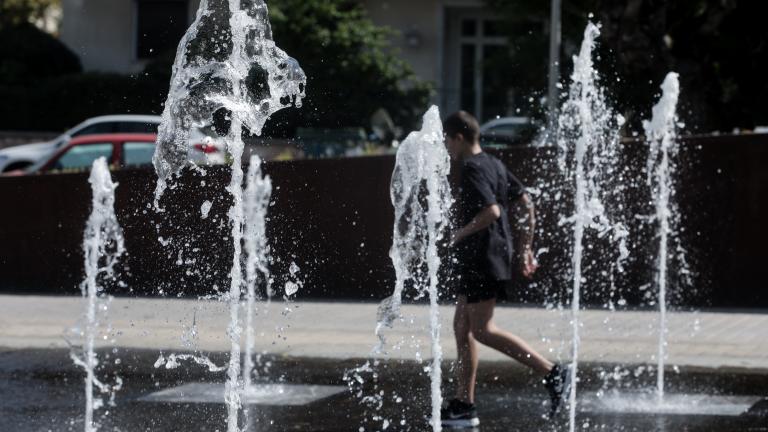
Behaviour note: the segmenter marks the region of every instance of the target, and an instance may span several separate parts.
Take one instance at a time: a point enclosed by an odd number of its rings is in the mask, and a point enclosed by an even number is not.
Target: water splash
[[[94,400],[94,385],[103,393],[113,393],[121,388],[121,382],[118,378],[116,386],[103,383],[96,377],[95,369],[99,365],[95,349],[95,342],[99,329],[98,310],[103,291],[103,283],[115,280],[115,266],[125,251],[123,236],[114,209],[116,184],[112,182],[106,159],[100,157],[93,164],[89,179],[92,190],[92,210],[86,224],[83,243],[85,273],[86,277],[80,286],[82,294],[87,300],[86,305],[83,351],[82,356],[70,353],[72,360],[86,371],[85,388],[86,403],[85,410],[85,432],[96,432],[97,426],[94,422],[94,410],[99,408],[103,403]]]
[[[600,236],[610,235],[618,241],[618,266],[628,257],[629,251],[625,244],[627,233],[625,226],[610,221],[604,202],[607,184],[617,164],[618,131],[625,120],[608,107],[605,96],[599,85],[599,76],[594,67],[592,58],[597,38],[600,34],[600,28],[589,22],[584,33],[584,37],[579,54],[574,57],[574,67],[567,99],[561,109],[558,121],[557,142],[559,150],[559,163],[561,170],[574,183],[574,215],[560,222],[573,224],[572,287],[571,320],[573,336],[571,371],[573,379],[569,399],[570,432],[576,429],[576,401],[580,337],[579,333],[581,324],[579,316],[582,286],[586,280],[583,273],[582,261],[585,231],[592,228]]]
[[[210,372],[218,372],[226,370],[226,367],[216,365],[215,363],[206,356],[202,355],[186,354],[180,354],[170,353],[167,357],[161,353],[152,367],[157,368],[163,367],[166,369],[175,369],[181,366],[181,361],[191,361],[198,365],[203,366]]]
[[[648,184],[651,188],[655,203],[656,212],[653,219],[657,222],[657,230],[659,239],[656,280],[659,306],[659,331],[657,381],[657,395],[660,403],[664,397],[664,370],[666,358],[667,332],[667,300],[668,244],[669,238],[673,233],[673,212],[674,204],[669,201],[674,195],[674,187],[672,179],[675,173],[675,157],[678,151],[677,136],[677,119],[676,110],[680,92],[678,73],[669,72],[661,86],[662,96],[658,103],[653,107],[651,120],[643,123],[646,136],[649,146],[649,153],[647,162]]]
[[[307,78],[297,62],[276,46],[272,38],[267,6],[263,0],[203,0],[194,21],[180,43],[174,64],[170,88],[157,141],[157,149],[153,160],[158,176],[154,207],[159,209],[159,200],[171,176],[178,173],[187,163],[190,128],[211,123],[215,112],[223,110],[227,113],[230,124],[226,139],[228,151],[232,158],[231,182],[227,189],[233,198],[233,204],[228,214],[232,226],[231,230],[234,252],[229,295],[230,324],[227,330],[231,344],[225,398],[228,409],[228,432],[239,431],[238,414],[241,407],[240,396],[241,359],[239,311],[244,281],[241,261],[245,219],[242,159],[244,144],[242,137],[243,127],[258,136],[271,114],[291,105],[300,106]]]
[[[262,162],[260,158],[254,155],[250,160],[246,183],[245,198],[245,241],[246,263],[246,283],[247,291],[246,295],[245,344],[245,354],[242,374],[245,392],[251,391],[254,366],[255,337],[254,318],[257,296],[256,289],[259,284],[267,285],[267,295],[271,299],[269,284],[269,271],[268,267],[269,251],[266,234],[266,218],[272,191],[272,185],[270,177],[262,174]],[[248,412],[245,418],[249,418]]]
[[[228,110],[231,122],[230,135],[239,135],[241,124],[257,135],[272,114],[292,104],[300,108],[307,79],[297,61],[278,48],[272,39],[267,6],[263,0],[202,0],[194,21],[180,42],[173,67],[173,73],[158,135],[156,152],[153,161],[158,177],[155,200],[156,207],[170,177],[180,172],[188,161],[190,129],[212,123],[214,113],[222,109]],[[229,140],[230,152],[237,151],[238,143]]]
[[[393,232],[393,243],[390,254],[396,273],[396,281],[393,295],[382,302],[378,310],[376,333],[380,340],[375,352],[380,352],[385,344],[384,329],[392,326],[401,316],[400,310],[404,288],[410,281],[421,295],[428,294],[430,301],[430,322],[431,344],[433,360],[430,369],[432,397],[432,412],[431,421],[433,430],[440,431],[440,408],[442,404],[441,383],[442,349],[439,342],[440,330],[438,303],[438,273],[441,263],[437,246],[448,224],[449,213],[452,202],[450,187],[447,177],[450,170],[450,159],[443,143],[442,124],[438,108],[433,105],[424,116],[422,130],[410,134],[398,148],[390,189],[390,193],[395,212],[395,220]]]

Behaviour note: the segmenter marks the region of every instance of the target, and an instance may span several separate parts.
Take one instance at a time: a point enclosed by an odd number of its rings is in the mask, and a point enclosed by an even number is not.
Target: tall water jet
[[[103,393],[119,389],[119,382],[116,388],[103,383],[96,377],[95,370],[98,364],[95,348],[96,335],[99,331],[98,308],[103,291],[103,284],[115,280],[115,265],[125,251],[122,232],[117,220],[114,207],[116,185],[112,180],[105,158],[98,158],[93,164],[89,179],[92,191],[92,210],[86,224],[83,243],[85,278],[80,287],[82,294],[86,299],[85,320],[83,334],[84,339],[82,357],[71,353],[71,359],[86,371],[85,388],[86,405],[85,410],[85,432],[96,432],[97,426],[94,422],[94,411],[103,404],[94,402],[94,385]]]
[[[450,169],[450,159],[443,142],[442,121],[437,107],[432,106],[424,116],[422,130],[410,133],[398,149],[390,189],[390,194],[395,213],[393,240],[390,255],[396,274],[396,281],[393,295],[382,302],[378,312],[376,333],[380,341],[376,350],[380,351],[384,344],[384,327],[391,327],[401,316],[402,295],[407,283],[411,283],[420,296],[428,295],[430,302],[430,326],[432,361],[430,368],[432,412],[431,419],[432,430],[441,431],[440,409],[442,404],[441,375],[442,349],[440,343],[440,327],[438,303],[438,272],[441,264],[437,244],[442,239],[449,222],[449,214],[452,201],[448,176]]]
[[[581,321],[579,317],[582,287],[585,282],[582,261],[585,233],[588,228],[594,230],[601,236],[609,235],[619,241],[619,262],[627,258],[628,251],[624,242],[627,231],[621,224],[612,223],[608,218],[606,209],[603,203],[604,187],[615,166],[620,125],[625,121],[607,106],[605,95],[599,86],[599,76],[594,67],[592,58],[596,39],[600,33],[599,27],[589,22],[586,28],[579,54],[574,57],[574,67],[567,99],[562,106],[558,120],[557,142],[559,150],[559,163],[561,170],[574,187],[574,214],[560,222],[573,224],[572,286],[571,321],[573,336],[570,371],[572,382],[569,398],[569,419],[571,432],[576,429],[576,402]]]
[[[245,198],[245,241],[246,263],[246,286],[245,353],[242,373],[243,379],[243,388],[246,393],[251,390],[254,365],[253,361],[255,341],[254,314],[255,304],[257,297],[256,289],[260,284],[266,286],[267,296],[271,297],[269,282],[269,271],[268,266],[269,250],[266,234],[266,217],[272,190],[272,185],[270,177],[262,174],[260,157],[253,155],[250,160],[246,183]]]
[[[655,206],[654,220],[657,224],[658,250],[656,280],[659,308],[659,327],[657,379],[657,393],[660,403],[664,397],[664,370],[666,357],[667,333],[667,287],[669,256],[668,247],[669,238],[673,233],[673,210],[674,204],[670,202],[674,195],[673,177],[675,173],[675,157],[678,153],[677,134],[677,119],[676,110],[680,92],[678,74],[670,71],[661,86],[662,95],[658,103],[653,107],[651,120],[642,123],[649,146],[649,151],[647,163],[648,180]]]
[[[234,199],[229,214],[234,251],[229,296],[230,322],[228,329],[231,345],[225,397],[228,408],[228,432],[239,431],[241,357],[239,311],[244,281],[241,259],[244,230],[243,178],[242,157],[244,146],[242,135],[244,128],[258,136],[271,114],[291,105],[300,107],[307,79],[297,62],[276,46],[272,38],[267,6],[263,0],[203,0],[193,23],[180,42],[173,68],[173,74],[160,128],[154,162],[158,177],[155,201],[156,207],[170,177],[180,172],[187,163],[190,129],[212,123],[214,112],[226,110],[230,124],[226,140],[232,163],[231,181],[227,189]]]

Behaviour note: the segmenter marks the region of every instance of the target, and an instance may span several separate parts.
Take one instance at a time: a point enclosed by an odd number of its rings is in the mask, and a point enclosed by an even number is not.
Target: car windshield
[[[78,172],[87,170],[98,157],[105,157],[110,164],[112,160],[113,146],[111,143],[96,143],[94,144],[85,144],[72,147],[60,156],[58,158],[48,172]],[[51,160],[50,156],[44,158],[40,161],[26,169],[26,173],[41,173],[42,168]]]
[[[95,144],[78,145],[71,148],[59,157],[53,166],[51,170],[66,171],[64,172],[85,170],[89,168],[95,160],[101,157],[106,157],[108,162],[111,162],[112,150],[113,147],[111,143],[99,143]]]
[[[61,144],[57,142],[56,146],[49,151],[45,155],[41,157],[33,164],[25,168],[24,167],[24,172],[30,174],[39,172],[43,166],[47,164],[52,156],[59,150],[58,147]],[[67,142],[66,140],[62,142]]]
[[[124,166],[128,167],[145,166],[152,164],[152,160],[155,150],[155,144],[148,142],[127,142],[123,144],[123,152]]]
[[[533,126],[529,123],[506,123],[493,126],[486,131],[487,134],[500,135],[508,136],[513,137],[517,136],[530,130]]]

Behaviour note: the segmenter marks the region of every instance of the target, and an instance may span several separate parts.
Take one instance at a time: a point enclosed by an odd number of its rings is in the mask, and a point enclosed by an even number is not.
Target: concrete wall
[[[374,0],[365,0],[364,2],[371,18],[376,24],[391,27],[399,33],[393,38],[393,44],[404,60],[411,64],[419,77],[435,83],[439,82],[441,69],[440,54],[442,47],[441,33],[442,29],[442,3],[438,0],[419,0],[415,1],[401,0],[382,1]],[[419,43],[415,45],[409,45],[406,36],[411,33],[419,37]]]
[[[450,61],[456,55],[447,44],[446,19],[449,8],[483,8],[484,2],[480,0],[395,0],[387,1],[363,0],[371,18],[376,24],[390,27],[399,33],[393,38],[393,44],[403,59],[411,65],[419,78],[431,82],[437,91],[433,102],[439,104],[442,110],[453,110],[458,108],[455,103],[451,104],[442,94],[452,76],[446,68],[458,67]],[[416,35],[420,42],[413,46],[409,41],[409,35]]]
[[[63,12],[63,18],[60,33],[61,40],[80,57],[85,70],[108,71],[130,73],[140,70],[140,66],[135,60],[135,12],[133,0],[63,0],[62,4]]]
[[[137,16],[135,0],[62,0],[62,21],[60,31],[60,39],[80,57],[84,69],[90,71],[102,71],[122,73],[135,73],[142,70],[146,62],[136,58],[136,24]],[[191,20],[199,4],[199,0],[190,0],[189,15]]]

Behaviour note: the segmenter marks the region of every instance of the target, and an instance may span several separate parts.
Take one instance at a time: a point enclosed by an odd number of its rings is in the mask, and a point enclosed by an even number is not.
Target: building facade
[[[502,31],[500,18],[485,7],[483,0],[361,0],[375,23],[393,28],[398,32],[392,42],[404,60],[411,64],[418,77],[432,83],[437,91],[435,101],[445,113],[462,108],[475,113],[484,121],[497,116],[514,115],[515,94],[498,68],[483,67],[486,59],[509,48]],[[175,46],[194,16],[200,0],[62,0],[63,15],[60,36],[64,43],[79,55],[86,70],[132,73],[140,72],[149,60]]]

